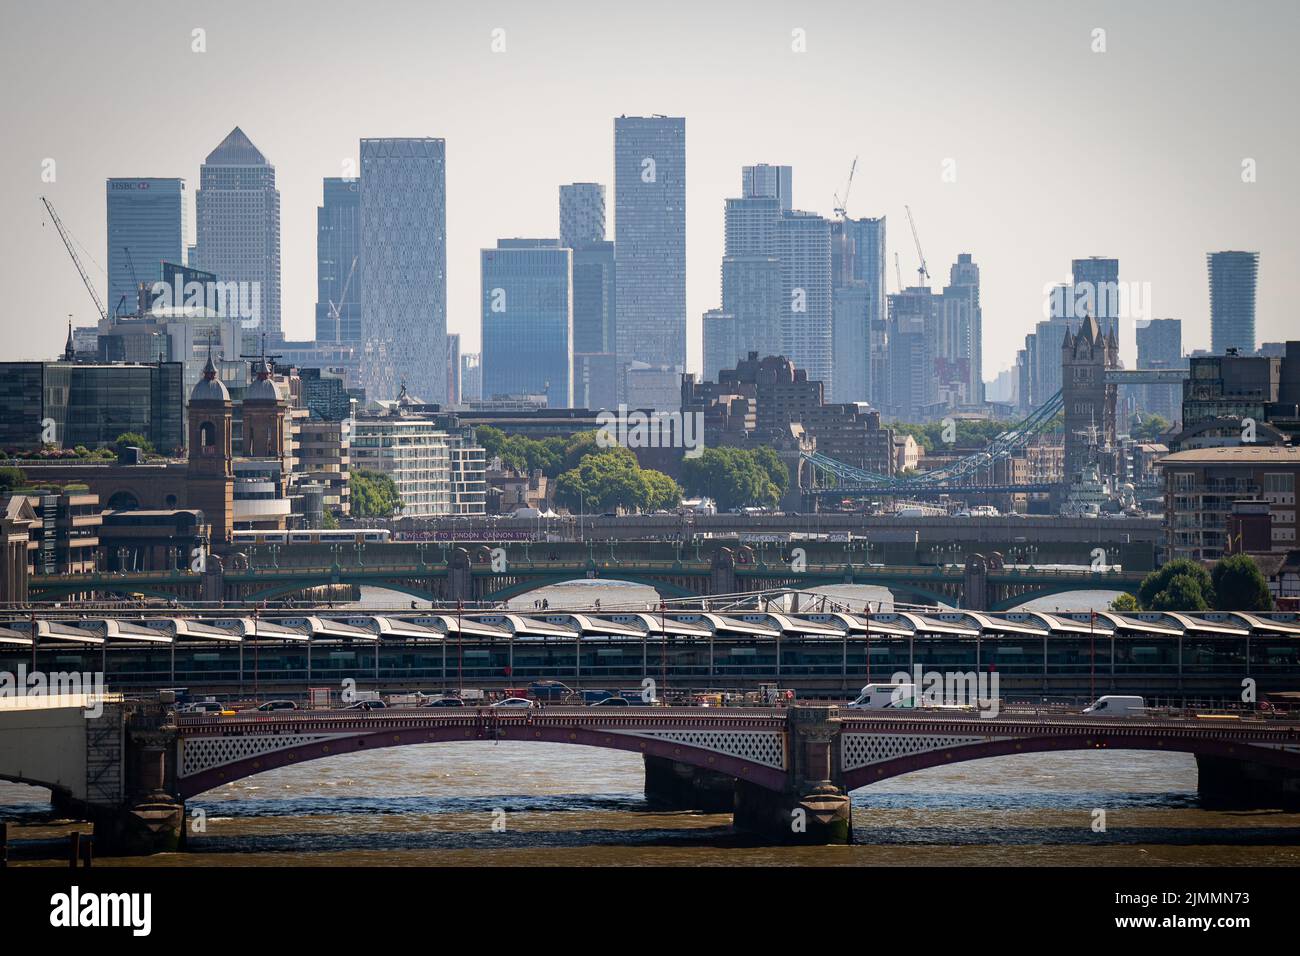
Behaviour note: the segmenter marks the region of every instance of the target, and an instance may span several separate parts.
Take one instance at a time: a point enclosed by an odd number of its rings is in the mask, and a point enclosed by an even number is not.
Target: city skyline
[[[903,217],[903,203],[912,205],[928,263],[946,266],[967,250],[980,262],[986,380],[1011,364],[1017,344],[1042,316],[1043,287],[1066,279],[1070,260],[1097,255],[1121,259],[1125,281],[1152,283],[1152,317],[1180,318],[1188,351],[1210,345],[1205,254],[1224,248],[1259,250],[1265,263],[1296,258],[1296,197],[1287,193],[1283,162],[1296,152],[1296,130],[1268,120],[1270,110],[1235,111],[1229,90],[1184,69],[1178,87],[1149,84],[1130,96],[1133,79],[1213,54],[1234,64],[1233,76],[1281,112],[1285,96],[1269,77],[1283,65],[1285,30],[1267,31],[1213,6],[1194,7],[1198,24],[1105,3],[1077,18],[1049,18],[1023,6],[991,11],[961,30],[937,30],[930,50],[908,43],[900,10],[883,10],[868,35],[861,15],[844,8],[812,14],[766,15],[741,28],[717,13],[692,16],[694,29],[662,46],[671,24],[652,20],[638,41],[592,47],[568,28],[579,9],[548,19],[521,6],[494,13],[508,33],[505,53],[491,53],[492,20],[456,13],[439,21],[463,48],[442,65],[415,65],[400,43],[386,77],[411,76],[417,92],[460,69],[486,83],[491,117],[438,95],[434,110],[357,109],[365,90],[344,88],[329,109],[297,109],[294,104],[320,105],[316,67],[297,58],[276,67],[280,93],[241,98],[248,84],[212,63],[238,64],[249,51],[231,47],[231,25],[248,7],[205,12],[207,50],[192,53],[189,28],[177,27],[175,47],[155,54],[168,69],[197,68],[186,90],[207,104],[146,143],[118,120],[126,106],[112,96],[136,74],[80,91],[79,123],[40,121],[36,113],[66,111],[69,92],[61,86],[35,92],[42,109],[11,118],[18,149],[4,158],[3,201],[18,213],[19,228],[4,239],[3,262],[33,282],[19,293],[19,314],[44,316],[39,332],[19,335],[14,317],[3,326],[24,358],[56,354],[69,311],[78,325],[91,324],[91,304],[53,235],[42,233],[39,194],[49,195],[79,242],[98,256],[105,246],[101,191],[108,177],[176,177],[195,183],[204,152],[233,126],[241,126],[275,167],[282,199],[283,325],[289,339],[312,337],[316,289],[315,215],[324,178],[349,174],[362,137],[409,135],[447,140],[448,331],[461,333],[466,352],[477,349],[477,252],[500,236],[554,234],[555,188],[570,182],[614,183],[611,118],[626,113],[684,115],[691,124],[687,194],[687,368],[701,367],[701,315],[716,304],[723,201],[735,193],[739,167],[763,161],[796,167],[794,205],[829,217],[853,157],[860,154],[848,215]],[[908,66],[908,92],[917,83],[932,112],[903,112],[901,102],[862,111],[820,84],[851,49],[850,36],[868,36],[877,65],[855,66],[871,78],[899,67],[903,51],[922,65],[965,44],[973,48],[936,75]],[[537,93],[506,97],[506,91],[539,70],[541,52],[561,53],[576,47],[618,76],[561,113],[537,113]],[[1266,268],[1257,301],[1257,341],[1285,339],[1286,310],[1300,280]],[[34,69],[49,36],[39,11],[18,11],[13,35],[39,35],[8,53],[7,70]],[[1067,129],[1101,131],[1140,148],[1098,152],[1085,135],[1076,150],[1046,152],[1039,146]],[[743,78],[762,73],[778,80],[774,104],[736,109],[729,99]],[[1171,118],[1192,105],[1221,131],[1211,151]],[[989,70],[979,41],[1016,37],[1018,64]],[[973,121],[974,105],[994,94],[1004,99],[996,134]],[[905,280],[917,262],[910,238],[895,227],[888,253],[899,253]],[[867,131],[878,124],[900,126],[899,148],[876,149]],[[637,82],[667,48],[675,69],[648,88]],[[731,73],[689,62],[706,47],[725,56]],[[91,9],[84,16],[110,38],[121,28]],[[1107,52],[1091,52],[1094,20],[1107,28]],[[338,43],[307,22],[304,36],[330,50]],[[807,53],[793,53],[790,36],[796,26],[807,31]],[[549,95],[575,91],[579,81],[548,79]],[[964,69],[968,87],[952,94],[944,84]],[[1243,160],[1257,162],[1258,181],[1242,182]],[[1063,114],[1058,104],[1083,92],[1090,98]],[[789,111],[815,97],[826,100],[814,113]],[[44,159],[58,163],[55,182],[42,181]],[[1087,195],[1087,216],[1070,214],[1079,195]],[[101,291],[107,287],[98,263],[87,266]],[[955,160],[956,183],[942,180],[947,159]],[[1186,216],[1188,194],[1201,196],[1194,216]],[[1054,59],[1057,67],[1041,81],[1035,72]],[[1279,5],[1277,16],[1294,21],[1297,12]],[[599,30],[613,38],[617,21]]]

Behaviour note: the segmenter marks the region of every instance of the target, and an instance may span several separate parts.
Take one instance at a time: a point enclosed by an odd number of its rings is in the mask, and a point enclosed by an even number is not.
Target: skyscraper
[[[798,368],[806,370],[809,379],[822,382],[828,392],[834,394],[832,353],[833,349],[831,222],[813,213],[794,211],[781,215],[778,225],[778,252],[781,262],[782,283],[781,320],[783,332],[783,353]]]
[[[1210,292],[1212,352],[1220,356],[1230,348],[1235,348],[1242,354],[1252,354],[1256,348],[1255,307],[1259,252],[1223,251],[1207,254]]]
[[[560,206],[560,244],[565,247],[575,249],[585,244],[604,241],[606,227],[605,204],[605,186],[597,183],[573,183],[559,186]]]
[[[571,398],[576,405],[595,408],[614,407],[618,400],[618,374],[615,354],[616,340],[616,264],[615,243],[605,241],[605,190],[603,185],[594,183],[575,183],[560,186],[560,244],[573,250],[573,323],[574,379]]]
[[[317,275],[318,291],[315,315],[315,341],[355,345],[362,343],[360,255],[361,249],[360,182],[356,179],[326,178],[323,182],[323,202],[317,211]]]
[[[1174,369],[1187,367],[1187,360],[1182,353],[1181,322],[1176,319],[1156,319],[1138,323],[1136,328],[1137,364],[1138,369]],[[1172,423],[1181,421],[1182,384],[1149,384],[1142,387],[1142,412],[1159,415]]]
[[[365,367],[365,387],[372,398],[395,398],[403,381],[410,392],[427,402],[440,401],[446,394],[446,196],[444,140],[431,138],[378,138],[361,140],[361,232],[364,255],[360,264],[363,335],[368,352],[377,357]]]
[[[196,195],[196,242],[188,265],[214,273],[220,282],[250,283],[249,288],[256,291],[257,315],[241,316],[245,328],[269,333],[272,339],[281,339],[280,196],[275,184],[275,169],[237,126],[207,157],[200,169],[200,185]]]
[[[982,376],[982,312],[980,304],[980,272],[970,253],[961,253],[950,269],[950,283],[944,290],[944,321],[940,331],[943,338],[941,352],[951,364],[954,371],[954,381],[959,380],[964,391],[963,399],[966,404],[981,405],[984,400],[984,388]]]
[[[703,341],[703,377],[705,381],[717,381],[719,371],[732,367],[746,354],[737,350],[737,333],[735,317],[722,310],[714,309],[704,313],[702,321]]]
[[[124,314],[134,313],[138,304],[137,287],[142,283],[150,285],[162,279],[161,262],[181,262],[184,227],[184,180],[175,178],[111,178],[106,181],[107,219],[108,307],[110,314],[116,314],[120,306]]]
[[[685,119],[661,116],[645,117],[620,116],[614,121],[615,148],[616,358],[621,371],[635,362],[684,369],[686,354]],[[674,385],[653,396],[655,407],[671,409],[679,405],[680,393]]]
[[[499,240],[497,248],[481,250],[481,332],[483,395],[488,398],[500,395],[546,395],[548,407],[571,407],[573,374],[572,250],[559,247],[557,239],[541,240]]]
[[[836,401],[869,401],[879,409],[889,405],[888,344],[885,281],[885,252],[886,218],[846,218],[832,222],[832,277],[835,290],[834,310],[835,336],[835,382],[832,391]],[[850,328],[853,323],[861,323],[862,329]],[[848,377],[844,383],[837,381],[842,374]],[[840,289],[850,289],[841,295]]]
[[[1070,317],[1076,325],[1090,314],[1097,319],[1103,336],[1113,333],[1117,341],[1121,341],[1120,314],[1124,300],[1119,289],[1118,271],[1119,267],[1117,259],[1096,256],[1072,260],[1074,312]]]
[[[742,167],[742,197],[747,198],[770,198],[779,200],[779,208],[783,213],[792,209],[792,166],[758,164]]]

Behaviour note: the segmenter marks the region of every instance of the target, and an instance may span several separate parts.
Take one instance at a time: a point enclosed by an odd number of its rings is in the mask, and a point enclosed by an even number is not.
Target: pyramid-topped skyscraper
[[[215,274],[219,283],[240,283],[236,304],[225,303],[225,317],[238,317],[245,329],[268,333],[273,341],[281,340],[280,249],[280,199],[275,183],[275,169],[240,128],[236,126],[207,157],[200,170],[200,185],[196,195],[196,242],[189,265]]]

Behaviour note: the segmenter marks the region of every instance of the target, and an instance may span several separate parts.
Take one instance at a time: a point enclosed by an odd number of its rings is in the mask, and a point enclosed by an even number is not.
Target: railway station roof
[[[1183,632],[1182,628],[1173,626],[1167,622],[1162,623],[1158,620],[1151,620],[1139,619],[1108,611],[1097,611],[1097,618],[1107,620],[1113,627],[1116,632],[1140,633],[1149,635],[1178,636]]]
[[[1249,635],[1250,629],[1224,622],[1222,623],[1192,616],[1181,612],[1165,612],[1165,616],[1180,625],[1184,633],[1204,633],[1244,637]]]
[[[689,637],[697,637],[706,638],[712,635],[713,631],[704,625],[682,621],[666,615],[660,615],[649,612],[634,612],[628,616],[634,619],[646,634],[657,635],[668,634]]]
[[[1050,627],[1045,627],[1035,623],[1032,618],[1040,615],[1004,615],[995,617],[978,611],[964,611],[957,613],[935,615],[940,620],[966,620],[975,622],[981,634],[1017,634],[1029,636],[1044,637],[1050,633]]]
[[[1245,612],[1232,612],[1232,616],[1245,621],[1252,630],[1260,633],[1294,635],[1300,635],[1300,620],[1277,620],[1261,615]]]
[[[0,627],[0,645],[15,645],[28,646],[32,643],[30,636],[21,632],[5,627]]]
[[[1082,620],[1065,615],[1057,615],[1034,611],[1032,616],[1041,620],[1045,623],[1050,633],[1056,635],[1080,635],[1087,634],[1099,636],[1110,636],[1116,629],[1112,623],[1098,617],[1094,620]]]
[[[36,619],[36,635],[38,643],[50,640],[92,644],[104,644],[106,639],[101,633],[66,622]]]

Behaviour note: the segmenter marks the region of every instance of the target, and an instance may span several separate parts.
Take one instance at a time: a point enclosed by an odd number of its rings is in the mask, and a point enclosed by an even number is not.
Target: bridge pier
[[[1198,797],[1204,807],[1216,809],[1300,809],[1300,771],[1242,760],[1197,754],[1196,758],[1198,774]]]
[[[736,829],[758,834],[775,842],[814,845],[847,844],[852,841],[851,808],[849,794],[835,783],[834,759],[841,723],[838,706],[805,705],[790,708],[788,715],[788,737],[789,783],[784,791],[773,791],[742,780],[737,780],[733,821]]]
[[[684,764],[665,758],[645,754],[645,797],[651,804],[667,809],[707,812],[730,812],[734,805],[735,778],[725,774]]]
[[[178,850],[182,843],[184,823],[184,805],[174,796],[176,740],[174,728],[162,725],[158,714],[136,713],[129,718],[124,728],[125,744],[123,759],[126,774],[125,799],[116,804],[89,804],[85,816],[93,822],[97,852],[102,855],[139,855]]]

